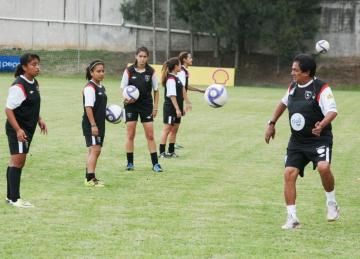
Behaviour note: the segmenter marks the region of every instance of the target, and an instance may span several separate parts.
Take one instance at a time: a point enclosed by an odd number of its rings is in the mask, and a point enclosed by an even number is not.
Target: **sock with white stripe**
[[[22,169],[23,168],[9,167],[9,175],[10,185],[9,183],[10,191],[10,197],[9,197],[11,201],[16,202],[20,197],[20,185]]]
[[[326,192],[327,204],[329,204],[329,202],[333,202],[336,203],[335,196],[335,188],[334,190],[330,192]]]
[[[287,210],[289,217],[290,215],[295,218],[296,218],[296,205],[287,205],[286,208],[287,206]]]

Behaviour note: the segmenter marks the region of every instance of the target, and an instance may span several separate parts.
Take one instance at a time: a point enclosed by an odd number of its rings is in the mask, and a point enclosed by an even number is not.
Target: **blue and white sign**
[[[18,56],[0,56],[0,72],[11,72],[15,71],[16,67],[20,62],[20,57]]]

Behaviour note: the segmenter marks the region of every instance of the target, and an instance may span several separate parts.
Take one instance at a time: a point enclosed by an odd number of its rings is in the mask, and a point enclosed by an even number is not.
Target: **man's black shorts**
[[[298,145],[294,143],[289,143],[287,150],[287,154],[285,160],[285,167],[294,167],[300,169],[300,176],[303,177],[304,175],[304,168],[309,162],[313,162],[313,171],[317,166],[318,162],[322,161],[326,161],[331,163],[332,151],[332,144],[328,142],[323,142],[321,143],[299,144]]]

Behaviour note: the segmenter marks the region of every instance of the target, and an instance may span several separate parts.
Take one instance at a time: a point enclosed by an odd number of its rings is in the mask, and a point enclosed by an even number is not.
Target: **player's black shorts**
[[[20,154],[26,154],[29,152],[30,146],[32,139],[33,136],[30,134],[25,132],[25,133],[27,136],[27,141],[23,142],[18,141],[15,131],[7,131],[8,142],[10,153],[11,155]]]
[[[175,124],[180,124],[181,122],[181,117],[179,118],[177,117],[175,109],[173,107],[169,107],[165,106],[163,108],[163,123],[166,124],[174,125]]]
[[[153,107],[152,105],[144,106],[130,105],[126,105],[125,108],[125,122],[134,121],[138,121],[138,117],[140,116],[141,123],[151,122],[153,121],[153,117],[152,113],[153,111]]]
[[[304,175],[304,168],[309,162],[313,162],[313,170],[315,170],[319,161],[326,161],[331,163],[332,151],[332,144],[329,142],[323,142],[321,143],[312,143],[304,145],[304,144],[297,145],[293,143],[289,143],[287,150],[287,154],[285,160],[285,167],[294,167],[300,169],[300,176],[303,177]]]
[[[92,146],[99,145],[102,147],[104,142],[104,136],[97,136],[97,137],[87,134],[85,135],[83,136],[85,136],[86,146],[88,147]]]

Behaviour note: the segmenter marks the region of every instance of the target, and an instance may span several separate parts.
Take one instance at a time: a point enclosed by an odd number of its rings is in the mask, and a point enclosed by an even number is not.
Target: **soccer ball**
[[[211,84],[206,90],[204,96],[205,101],[212,107],[214,108],[218,108],[224,106],[226,103],[228,99],[227,91],[226,90],[224,86],[219,84]]]
[[[323,54],[321,53],[325,53],[329,51],[330,47],[330,45],[328,41],[324,40],[321,40],[316,43],[315,48],[317,52]]]
[[[130,85],[126,86],[123,90],[123,97],[128,100],[136,100],[138,99],[140,94],[138,88],[132,85]]]
[[[119,106],[115,104],[111,105],[109,105],[106,109],[106,120],[112,123],[116,124],[120,122],[121,122],[123,111],[123,109]]]

